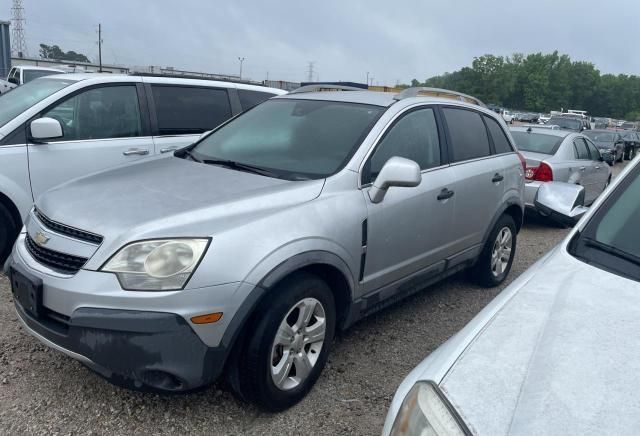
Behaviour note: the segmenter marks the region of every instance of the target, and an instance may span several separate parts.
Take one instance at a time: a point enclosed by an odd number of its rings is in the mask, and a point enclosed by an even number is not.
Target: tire
[[[293,274],[281,282],[259,306],[256,311],[257,316],[252,320],[244,340],[233,362],[234,367],[228,369],[232,373],[229,380],[234,393],[242,400],[253,403],[266,411],[277,412],[287,409],[302,400],[314,385],[326,363],[335,331],[336,313],[333,295],[327,284],[315,275],[300,272]],[[318,324],[313,331],[324,325],[324,336],[321,342],[306,343],[307,336],[296,331],[297,326],[303,320],[301,307],[310,308],[312,305],[314,310],[309,321],[311,326]],[[280,377],[281,383],[276,383],[276,375],[271,375],[280,366],[287,369],[288,377]],[[279,336],[286,341],[286,345],[276,343],[278,331],[286,331],[287,335],[294,334],[295,341],[290,340],[291,336]],[[304,366],[308,372],[304,379],[300,380],[298,373]],[[285,323],[294,329],[286,330],[282,327]]]
[[[636,151],[635,147],[634,147],[630,149],[628,156],[628,160],[633,160],[634,156],[635,158]]]
[[[624,160],[624,149],[620,155],[619,160],[618,158],[617,162],[622,163]]]
[[[3,266],[10,253],[19,232],[19,228],[8,209],[4,205],[0,204],[0,268]]]
[[[499,286],[506,278],[510,271],[516,251],[516,240],[517,238],[515,222],[511,216],[504,214],[497,222],[492,230],[482,251],[480,256],[472,270],[472,277],[478,284],[484,287],[492,287]],[[494,265],[493,258],[496,249],[502,260],[501,265]],[[503,246],[498,247],[498,236],[500,235]],[[510,243],[504,239],[505,234],[510,234]],[[508,248],[508,259],[504,260],[507,246]]]

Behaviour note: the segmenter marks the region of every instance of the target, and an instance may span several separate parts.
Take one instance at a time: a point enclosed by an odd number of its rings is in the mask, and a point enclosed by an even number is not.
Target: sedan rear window
[[[559,137],[555,135],[550,135],[530,132],[512,131],[512,135],[518,149],[524,151],[553,155],[557,150],[564,137]]]
[[[583,133],[593,141],[598,142],[614,142],[616,137],[616,133],[606,132],[587,132],[589,131]]]

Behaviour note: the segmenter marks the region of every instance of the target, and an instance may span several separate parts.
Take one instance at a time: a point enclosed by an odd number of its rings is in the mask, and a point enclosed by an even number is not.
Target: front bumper
[[[42,310],[37,317],[28,312],[16,301],[15,306],[18,316],[27,331],[47,345],[77,359],[114,383],[128,388],[177,392],[192,390],[213,382],[222,372],[235,332],[239,327],[234,315],[239,314],[244,298],[255,286],[244,283],[237,283],[171,292],[142,292],[122,291],[114,274],[83,270],[72,276],[61,276],[50,273],[32,258],[24,247],[24,233],[18,239],[6,266],[35,282],[42,283]],[[223,318],[216,323],[196,325],[190,322],[192,316],[223,311]]]

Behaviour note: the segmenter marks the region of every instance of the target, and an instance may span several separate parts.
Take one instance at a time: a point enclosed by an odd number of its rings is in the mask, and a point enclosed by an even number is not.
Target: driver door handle
[[[123,152],[123,155],[127,156],[136,155],[148,155],[150,150],[146,149],[136,148],[132,148]]]
[[[170,147],[162,148],[160,150],[160,153],[165,153],[177,150],[180,147],[174,146]]]
[[[440,201],[448,199],[454,196],[454,191],[448,190],[447,188],[443,188],[437,197],[438,198],[436,199]]]
[[[497,173],[493,176],[492,181],[494,183],[500,182],[504,180],[504,176],[498,173]]]

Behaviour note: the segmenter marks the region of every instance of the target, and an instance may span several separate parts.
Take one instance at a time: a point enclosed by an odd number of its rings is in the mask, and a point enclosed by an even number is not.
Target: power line
[[[12,46],[11,48],[13,56],[22,57],[28,56],[28,52],[25,37],[25,24],[26,22],[24,13],[23,2],[22,0],[13,0],[13,5],[11,9],[12,17],[11,30]]]

